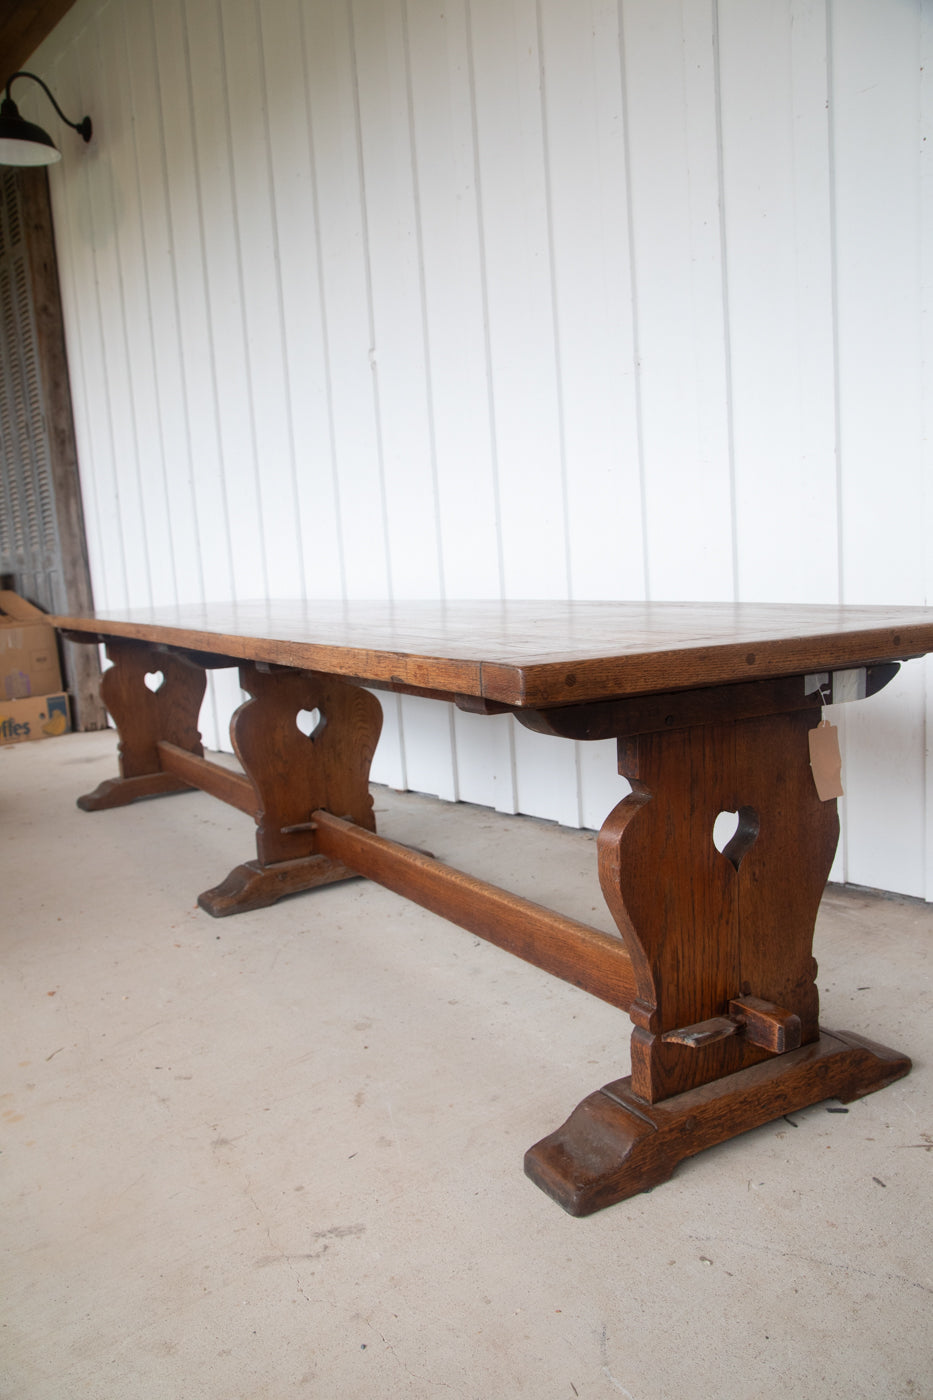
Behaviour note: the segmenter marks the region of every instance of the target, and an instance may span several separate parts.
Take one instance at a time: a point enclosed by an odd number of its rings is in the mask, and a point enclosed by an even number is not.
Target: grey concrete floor
[[[332,886],[263,911],[215,922],[196,907],[196,895],[253,852],[251,821],[197,792],[86,816],[73,800],[116,771],[114,734],[77,735],[0,750],[2,1249],[0,1393],[4,1400],[273,1400],[390,1397],[679,1400],[838,1395],[850,1400],[933,1396],[933,1104],[931,1100],[933,908],[914,902],[831,888],[816,929],[824,1021],[908,1051],[916,1064],[910,1077],[839,1112],[820,1104],[682,1164],[669,1184],[582,1221],[569,1218],[522,1175],[523,1150],[558,1125],[585,1094],[627,1071],[628,1018],[366,881]],[[376,788],[377,817],[384,832],[591,923],[611,928],[596,887],[594,836]]]

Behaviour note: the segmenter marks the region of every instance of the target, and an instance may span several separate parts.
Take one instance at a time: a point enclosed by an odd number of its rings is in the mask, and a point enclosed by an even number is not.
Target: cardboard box
[[[9,701],[0,700],[0,746],[57,736],[71,731],[68,694],[60,693],[55,695],[39,696]]]
[[[46,620],[41,610],[11,591],[0,590],[0,705],[10,701],[53,695],[62,689],[55,630]]]

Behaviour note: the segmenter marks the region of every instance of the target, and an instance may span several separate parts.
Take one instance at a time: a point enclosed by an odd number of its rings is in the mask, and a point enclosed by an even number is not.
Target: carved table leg
[[[268,906],[284,895],[356,876],[356,872],[318,851],[311,815],[319,807],[375,831],[368,774],[383,720],[380,702],[370,692],[336,678],[308,672],[263,669],[250,663],[240,668],[240,684],[252,698],[237,710],[230,727],[235,752],[257,793],[257,859],[236,867],[221,884],[199,895],[199,905],[216,917]],[[297,719],[302,711],[319,715],[310,737],[298,727]]]
[[[94,791],[79,798],[76,805],[88,812],[124,805],[140,798],[190,790],[190,784],[163,769],[158,749],[159,740],[166,740],[193,754],[203,754],[197,723],[206,685],[205,671],[182,656],[161,652],[140,642],[111,640],[106,648],[113,665],[102,674],[101,696],[119,731],[120,777],[102,782]]]
[[[654,733],[619,741],[620,770],[632,783],[632,793],[611,813],[598,838],[602,889],[632,958],[638,996],[632,1004],[632,1074],[586,1098],[563,1127],[528,1151],[525,1171],[573,1215],[589,1213],[659,1183],[686,1157],[773,1118],[831,1096],[852,1099],[877,1089],[909,1071],[907,1058],[856,1038],[820,1033],[812,942],[814,923],[839,836],[835,802],[819,801],[809,766],[808,735],[820,713],[801,711]],[[713,823],[724,810],[738,814],[737,832],[721,852],[713,843]]]

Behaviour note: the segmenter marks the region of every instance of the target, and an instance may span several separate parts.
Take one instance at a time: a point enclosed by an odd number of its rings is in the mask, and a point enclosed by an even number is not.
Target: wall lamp
[[[80,133],[85,142],[89,142],[92,134],[91,120],[86,115],[80,123],[71,122],[65,116],[46,84],[34,74],[21,71],[13,74],[7,81],[5,95],[0,106],[0,165],[13,166],[31,166],[50,165],[62,158],[49,135],[41,127],[24,120],[10,94],[12,83],[19,78],[30,78],[42,87],[62,121]]]

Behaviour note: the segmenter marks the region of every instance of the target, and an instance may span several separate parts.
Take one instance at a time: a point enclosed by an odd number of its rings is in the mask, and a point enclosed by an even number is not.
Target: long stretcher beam
[[[621,940],[499,888],[320,809],[312,817],[319,852],[554,975],[627,1012],[636,994],[631,960]],[[157,744],[163,769],[252,816],[258,807],[255,789],[248,777],[163,740]]]
[[[254,785],[245,774],[224,767],[217,763],[183,749],[174,743],[162,740],[157,745],[163,770],[168,772],[251,816],[255,816],[259,805]]]
[[[320,809],[312,814],[319,852],[502,948],[621,1009],[628,1010],[636,995],[632,964],[621,940],[501,889]]]

